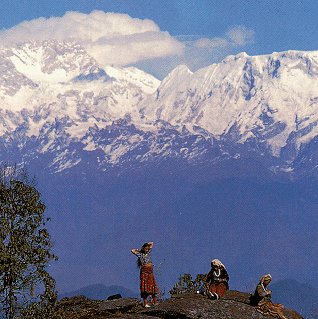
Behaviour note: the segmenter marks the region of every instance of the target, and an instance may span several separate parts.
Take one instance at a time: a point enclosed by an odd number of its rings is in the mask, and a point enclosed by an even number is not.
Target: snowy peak
[[[82,47],[74,42],[66,41],[62,42],[51,40],[52,41],[30,42],[18,45],[10,50],[7,50],[7,57],[13,64],[17,71],[24,75],[31,80],[35,82],[67,82],[77,75],[82,74],[94,73],[99,71],[99,67],[96,61],[88,55]]]
[[[167,78],[163,80],[157,91],[144,105],[143,111],[145,116],[153,120],[162,120],[178,126],[185,125],[190,131],[195,126],[199,126],[219,138],[226,135],[235,127],[237,133],[236,139],[243,143],[250,138],[260,138],[266,140],[275,154],[279,154],[281,148],[285,146],[291,133],[296,131],[301,132],[295,142],[298,146],[318,134],[316,126],[318,110],[318,67],[318,52],[303,52],[289,51],[270,55],[251,57],[244,53],[234,56],[229,56],[220,63],[199,70],[192,74],[183,67],[177,67]],[[311,129],[303,130],[310,125]],[[151,105],[150,109],[147,105]]]
[[[124,68],[108,66],[104,68],[97,63],[80,45],[73,41],[63,41],[50,40],[24,43],[11,48],[4,48],[0,50],[0,98],[1,102],[0,111],[0,135],[13,132],[23,126],[23,132],[28,136],[39,136],[43,125],[54,123],[56,119],[69,119],[72,124],[68,125],[67,132],[72,138],[79,138],[84,135],[89,127],[96,125],[104,126],[114,120],[120,119],[128,114],[132,116],[138,116],[137,104],[149,94],[155,91],[160,82],[152,76],[135,68]]]
[[[160,83],[160,81],[154,77],[134,67],[128,67],[124,68],[111,66],[105,66],[104,69],[109,76],[116,79],[116,80],[125,81],[135,85],[141,89],[148,94],[152,94],[156,90]]]
[[[20,150],[28,150],[22,161],[41,155],[50,157],[49,167],[56,171],[61,171],[94,159],[96,165],[103,170],[110,166],[127,165],[169,158],[192,162],[209,160],[215,162],[229,158],[238,159],[246,153],[264,157],[281,169],[292,171],[297,163],[303,162],[303,150],[318,137],[318,52],[305,52],[291,51],[260,56],[249,56],[245,53],[227,57],[219,63],[192,72],[184,65],[178,66],[161,82],[150,75],[133,67],[101,66],[76,42],[41,41],[31,42],[0,50],[0,147],[5,155],[9,147]]]
[[[160,87],[159,87],[156,95],[157,99],[161,98],[161,92],[165,92],[167,90],[173,90],[177,87],[180,88],[187,83],[187,82],[191,77],[192,73],[193,74],[186,65],[180,65],[177,67],[169,73],[167,77],[162,81]]]
[[[73,80],[97,80],[100,78],[107,80],[111,79],[119,81],[124,81],[143,89],[145,93],[153,93],[161,82],[154,77],[142,71],[135,68],[124,68],[108,66],[103,67],[96,62],[86,51],[83,47],[74,41],[63,41],[51,40],[49,41],[34,41],[21,44],[11,48],[4,48],[0,49],[1,70],[1,78],[8,77],[8,73],[13,72],[17,75],[26,79],[33,83],[66,83]]]

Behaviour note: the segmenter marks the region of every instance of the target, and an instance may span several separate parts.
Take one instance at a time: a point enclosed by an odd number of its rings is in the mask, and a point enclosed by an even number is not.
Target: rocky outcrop
[[[139,300],[132,298],[125,298],[114,300],[104,300],[106,301],[91,300],[82,296],[61,299],[57,310],[63,319],[87,319],[92,318],[97,319],[116,318],[131,319],[140,318],[151,319],[158,318],[185,319],[207,318],[228,319],[263,319],[272,317],[265,317],[257,312],[250,304],[249,299],[249,294],[235,291],[229,291],[222,300],[217,301],[208,299],[204,296],[196,294],[181,294],[159,303],[147,309],[143,308]],[[300,319],[302,318],[296,311],[285,309],[285,315],[290,319]]]

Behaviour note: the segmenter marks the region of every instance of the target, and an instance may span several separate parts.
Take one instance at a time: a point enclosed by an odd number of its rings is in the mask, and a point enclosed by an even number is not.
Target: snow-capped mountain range
[[[0,50],[0,139],[1,159],[28,162],[46,156],[51,172],[62,171],[81,164],[94,162],[99,169],[105,170],[109,167],[172,158],[180,159],[188,162],[209,161],[221,161],[227,158],[237,159],[254,156],[268,160],[268,169],[292,172],[309,163],[315,169],[315,148],[318,132],[318,51],[309,52],[291,51],[251,57],[244,53],[228,57],[218,64],[214,64],[193,73],[185,66],[178,66],[161,82],[152,76],[134,67],[118,67],[98,64],[77,42],[60,42],[52,41],[31,42]]]
[[[0,49],[0,161],[25,163],[28,170],[35,175],[50,217],[56,252],[60,259],[55,272],[58,282],[66,287],[84,279],[87,284],[98,282],[125,284],[136,274],[134,267],[121,267],[131,262],[130,246],[149,240],[155,240],[159,259],[167,261],[164,271],[170,284],[183,272],[199,273],[206,270],[209,258],[221,256],[232,269],[231,284],[243,285],[269,270],[278,278],[291,277],[316,283],[317,245],[311,245],[317,238],[317,227],[318,107],[318,52],[300,52],[292,51],[252,57],[242,53],[192,73],[186,66],[179,66],[161,81],[133,67],[120,67],[99,64],[76,42],[43,41],[27,43]]]

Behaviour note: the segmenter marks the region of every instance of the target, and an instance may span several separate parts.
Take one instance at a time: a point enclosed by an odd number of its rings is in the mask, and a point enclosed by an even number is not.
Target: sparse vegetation
[[[180,275],[178,281],[169,292],[171,295],[178,294],[193,292],[200,291],[205,288],[206,282],[206,274],[200,274],[196,275],[195,279],[192,278],[191,274],[187,273],[186,274]]]

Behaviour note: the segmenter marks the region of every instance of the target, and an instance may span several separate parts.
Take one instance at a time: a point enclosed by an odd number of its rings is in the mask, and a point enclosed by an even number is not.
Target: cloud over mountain
[[[151,60],[143,61],[136,63],[136,66],[153,74],[159,78],[163,78],[174,68],[181,64],[185,64],[193,71],[195,71],[210,64],[219,62],[228,55],[233,54],[237,54],[238,52],[245,51],[248,45],[253,45],[255,36],[254,30],[246,27],[243,25],[239,25],[231,28],[224,34],[215,37],[211,37],[203,35],[181,35],[174,37],[178,39],[184,46],[181,54],[172,56],[160,56],[160,58],[155,58]]]
[[[184,51],[184,63],[193,71],[219,61],[223,59],[226,55],[234,54],[244,49],[247,45],[254,43],[254,31],[242,25],[230,28],[226,33],[219,37],[199,37],[189,38],[184,41],[186,48]]]
[[[240,47],[252,42],[254,38],[254,31],[243,26],[237,26],[232,28],[228,31],[224,37],[208,38],[201,38],[193,42],[193,46],[197,48],[213,49],[222,48]]]
[[[102,66],[113,64],[118,66],[135,65],[161,78],[179,64],[185,64],[193,71],[212,63],[218,62],[228,54],[236,53],[247,45],[253,43],[254,37],[254,31],[241,25],[233,27],[226,33],[217,37],[192,35],[178,36],[172,36],[166,31],[162,31],[156,23],[149,19],[142,19],[134,18],[129,15],[95,10],[90,13],[67,12],[61,17],[39,18],[23,22],[9,29],[0,31],[0,42],[2,46],[8,46],[32,40],[57,40],[61,41],[72,39],[80,43],[92,57],[96,59]]]
[[[3,45],[8,45],[33,40],[44,40],[48,39],[63,40],[73,39],[81,43],[98,62],[102,64],[111,64],[124,65],[137,62],[146,59],[177,55],[182,53],[184,46],[181,42],[170,36],[168,32],[163,32],[152,20],[133,18],[126,14],[110,13],[106,13],[102,11],[94,11],[89,14],[74,12],[67,12],[63,17],[40,18],[29,21],[25,21],[14,27],[0,32],[0,38]]]

